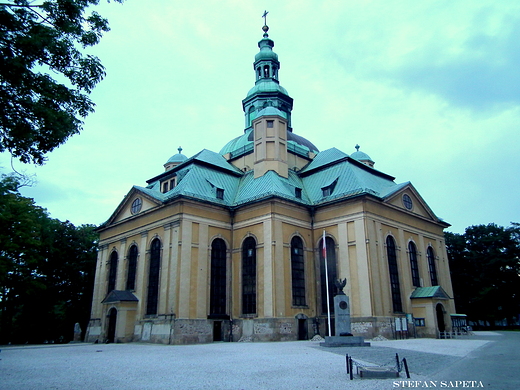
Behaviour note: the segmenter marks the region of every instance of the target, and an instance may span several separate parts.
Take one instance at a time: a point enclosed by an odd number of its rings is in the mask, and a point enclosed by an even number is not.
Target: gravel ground
[[[13,347],[2,347],[0,354],[0,389],[173,389],[387,389],[395,388],[395,380],[405,380],[403,371],[400,379],[355,379],[350,381],[345,369],[345,353],[351,355],[355,361],[378,365],[394,365],[396,352],[407,359],[413,380],[423,380],[490,341],[470,339],[444,340],[419,339],[388,341],[374,341],[371,348],[323,348],[316,342],[307,341],[260,343],[220,343],[174,346],[134,343],[124,344],[79,344]]]

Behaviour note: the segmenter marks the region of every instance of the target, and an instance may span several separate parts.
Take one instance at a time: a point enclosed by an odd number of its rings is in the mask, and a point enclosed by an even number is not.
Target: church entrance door
[[[307,320],[305,319],[298,319],[298,340],[306,340],[308,339],[307,330]]]
[[[107,341],[110,343],[114,343],[115,341],[116,328],[117,316],[117,311],[115,308],[111,308],[109,312],[108,318],[108,322]]]
[[[222,341],[222,321],[214,321],[213,324],[213,341]]]
[[[439,332],[444,332],[445,330],[444,311],[443,305],[439,303],[438,305],[437,303],[436,309],[437,323]]]

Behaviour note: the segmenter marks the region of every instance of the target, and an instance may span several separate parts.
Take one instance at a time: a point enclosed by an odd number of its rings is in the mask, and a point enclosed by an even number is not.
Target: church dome
[[[260,79],[253,88],[251,88],[247,94],[246,99],[251,96],[264,92],[280,92],[288,96],[289,95],[286,89],[277,82],[272,79]]]
[[[253,129],[250,128],[242,135],[231,140],[220,150],[220,154],[224,155],[228,153],[237,153],[237,151],[245,151],[253,149]],[[290,142],[300,146],[307,150],[315,153],[319,152],[318,148],[311,142],[305,138],[294,133],[290,131],[287,131],[287,140]],[[273,110],[280,111],[275,109]]]
[[[169,170],[187,160],[187,157],[181,153],[183,148],[179,147],[178,149],[178,153],[169,158],[167,162],[164,164],[165,170]]]
[[[350,157],[355,159],[372,167],[373,167],[374,163],[374,162],[370,157],[369,155],[363,152],[359,151],[360,146],[356,144],[356,152],[352,153]]]
[[[223,155],[234,152],[243,148],[245,149],[248,145],[252,146],[253,142],[253,133],[252,129],[247,129],[244,134],[231,140],[220,150],[220,154]]]
[[[271,39],[267,38],[265,38],[260,41],[258,45],[260,49],[259,54],[258,52],[255,56],[255,62],[262,60],[274,60],[278,61],[278,55],[271,49],[274,47],[274,43]]]

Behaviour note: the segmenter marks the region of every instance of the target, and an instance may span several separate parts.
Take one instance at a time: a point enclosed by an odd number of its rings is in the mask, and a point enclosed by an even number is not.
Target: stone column
[[[147,266],[147,249],[148,231],[142,231],[141,234],[141,241],[139,249],[139,254],[137,266],[136,285],[136,289],[135,293],[139,299],[137,310],[137,318],[142,318],[144,314],[146,295],[145,287],[147,286],[147,276],[148,274],[146,264]]]
[[[170,252],[170,232],[171,234],[170,224],[166,224],[164,227],[164,231],[162,243],[163,247],[162,248],[161,267],[160,272],[159,295],[158,314],[169,314],[169,311],[167,310],[169,303],[167,297],[168,297],[169,283]]]
[[[178,303],[179,303],[178,318],[189,318],[190,312],[190,298],[191,274],[192,230],[191,221],[182,220],[181,225],[181,251],[180,264],[179,287],[179,295],[177,299]]]
[[[120,241],[119,258],[117,272],[116,284],[115,289],[118,290],[125,290],[126,284],[126,274],[127,266],[126,245],[127,239],[125,238]]]
[[[209,283],[208,270],[210,268],[208,234],[208,224],[204,223],[199,223],[199,243],[197,263],[198,263],[197,272],[197,285],[196,308],[196,317],[200,319],[206,318],[208,313],[208,295],[209,290],[208,287]]]
[[[262,259],[257,259],[263,262],[264,273],[263,274],[263,309],[264,317],[273,317],[274,313],[273,302],[273,294],[274,290],[273,281],[273,263],[272,265],[273,248],[272,243],[273,239],[272,234],[271,219],[263,222],[264,255]],[[257,305],[257,313],[260,314],[260,311]]]
[[[367,253],[367,239],[364,227],[364,221],[361,219],[355,221],[356,242],[357,272],[357,276],[359,292],[360,306],[360,316],[367,317],[372,315],[372,309],[371,283]]]
[[[171,224],[170,233],[171,238],[170,249],[169,281],[168,300],[168,305],[167,309],[169,314],[177,314],[179,308],[177,302],[178,276],[179,254],[179,223],[177,222]]]

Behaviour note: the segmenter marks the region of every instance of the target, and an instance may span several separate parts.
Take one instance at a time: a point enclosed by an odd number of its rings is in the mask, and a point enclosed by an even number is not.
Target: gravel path
[[[51,346],[2,347],[0,354],[0,389],[169,389],[394,389],[396,379],[374,380],[356,378],[351,382],[345,370],[345,352],[356,360],[378,365],[394,362],[396,352],[401,358],[406,357],[414,380],[423,380],[490,341],[474,339],[452,340],[414,339],[394,341],[375,341],[370,348],[323,348],[316,342],[307,341],[260,343],[220,343],[172,346],[136,343],[122,344],[74,344]],[[403,372],[400,380],[405,380]]]

